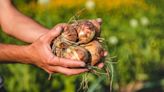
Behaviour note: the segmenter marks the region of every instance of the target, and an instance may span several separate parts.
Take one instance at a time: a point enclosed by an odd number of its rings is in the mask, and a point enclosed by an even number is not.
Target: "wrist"
[[[31,55],[32,54],[30,48],[30,46],[22,46],[22,58],[20,58],[21,63],[28,64],[33,64],[32,60],[30,59],[32,58]]]

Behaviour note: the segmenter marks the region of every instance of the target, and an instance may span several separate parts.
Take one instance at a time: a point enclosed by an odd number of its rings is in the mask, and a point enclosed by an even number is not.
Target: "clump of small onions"
[[[100,43],[96,38],[99,37],[100,31],[100,24],[95,20],[79,20],[67,25],[64,29],[60,36],[57,37],[52,43],[52,51],[56,56],[70,59],[74,60],[78,60],[83,61],[88,65],[94,66],[96,64],[100,61],[101,56],[103,52],[103,49]]]

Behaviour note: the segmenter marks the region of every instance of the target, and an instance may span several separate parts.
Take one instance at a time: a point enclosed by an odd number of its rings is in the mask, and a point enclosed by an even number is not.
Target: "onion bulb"
[[[79,46],[72,46],[68,47],[64,52],[63,50],[63,57],[66,58],[74,60],[84,61],[86,63],[90,62],[89,61],[89,56],[90,56],[88,51],[84,48]]]
[[[76,42],[78,38],[76,29],[70,25],[68,25],[68,26],[64,28],[64,30],[62,34],[62,38],[68,40],[69,41]]]
[[[76,28],[78,35],[79,42],[80,44],[85,43],[87,43],[91,41],[95,36],[96,29],[92,22],[84,20],[85,21],[79,21]]]
[[[95,40],[91,42],[85,45],[84,44],[84,48],[88,50],[90,52],[91,56],[91,65],[93,65],[97,64],[100,60],[102,56],[102,55],[104,52],[102,46],[98,41]]]

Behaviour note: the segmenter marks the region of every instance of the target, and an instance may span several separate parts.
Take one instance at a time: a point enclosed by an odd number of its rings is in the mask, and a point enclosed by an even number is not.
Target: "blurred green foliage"
[[[108,51],[111,57],[115,56],[112,62],[115,62],[114,67],[114,72],[113,91],[121,92],[121,89],[126,87],[129,83],[137,81],[151,81],[149,82],[159,81],[163,80],[164,74],[164,27],[163,0],[139,0],[138,2],[144,3],[142,7],[137,3],[127,6],[121,5],[118,7],[110,8],[110,9],[106,6],[100,5],[96,2],[95,6],[90,6],[94,9],[89,9],[82,12],[79,19],[93,19],[99,17],[103,19],[102,30],[102,35],[105,39],[104,43],[105,47]],[[5,79],[5,87],[8,92],[53,92],[51,91],[60,92],[76,92],[79,87],[80,81],[80,76],[72,76],[70,77],[57,74],[54,75],[52,80],[50,81],[47,80],[48,74],[36,67],[31,65],[15,64],[0,64],[0,73]],[[15,5],[21,12],[37,21],[39,23],[48,28],[51,28],[55,25],[59,23],[66,22],[79,11],[84,8],[84,3],[81,4],[81,6],[77,6],[67,7],[63,6],[52,8],[54,7],[49,7],[49,4],[38,5],[38,1],[43,1],[41,0],[14,0]],[[104,78],[91,75],[88,79],[90,80],[90,85],[89,92],[108,92],[110,87],[110,82]],[[16,44],[21,45],[26,43],[20,41],[14,38],[8,36],[0,30],[0,38],[1,42],[5,43]],[[104,0],[104,2],[110,3],[110,0]],[[126,0],[128,3],[134,0]],[[97,5],[102,7],[96,7],[96,5]],[[121,0],[115,0],[118,2]],[[86,3],[87,1],[82,0]]]

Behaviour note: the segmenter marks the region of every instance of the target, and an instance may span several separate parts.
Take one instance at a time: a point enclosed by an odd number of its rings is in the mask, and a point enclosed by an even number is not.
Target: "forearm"
[[[0,44],[0,63],[30,63],[26,54],[27,53],[26,46],[20,46],[14,45]]]
[[[12,6],[12,5],[9,1],[11,0],[5,2],[5,0],[1,0],[0,9],[0,23],[1,27],[3,30],[5,32],[10,35],[15,37],[23,41],[31,43],[35,41],[37,39],[42,35],[48,31],[49,30],[43,27],[39,24],[33,20],[26,16],[22,14]]]

